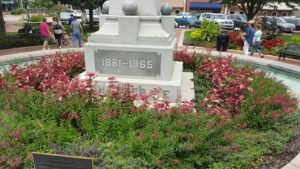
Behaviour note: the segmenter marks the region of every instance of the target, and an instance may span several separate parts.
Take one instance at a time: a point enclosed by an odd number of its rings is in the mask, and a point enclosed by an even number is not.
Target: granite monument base
[[[183,67],[182,62],[174,62],[174,70],[171,79],[167,81],[166,80],[144,79],[146,78],[135,79],[115,76],[117,81],[123,84],[129,84],[133,85],[133,91],[137,94],[149,94],[150,90],[154,88],[159,88],[164,99],[174,102],[178,101],[178,99],[182,101],[185,100],[191,100],[194,98],[193,83],[191,80],[193,77],[193,73],[182,73]],[[95,89],[101,93],[105,93],[107,91],[108,77],[110,76],[105,75],[97,74],[97,76],[94,80],[94,85]],[[87,78],[86,71],[80,75],[81,80]]]

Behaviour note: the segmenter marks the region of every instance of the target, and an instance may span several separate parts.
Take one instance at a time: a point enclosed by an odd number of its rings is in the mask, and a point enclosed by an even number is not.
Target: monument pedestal
[[[179,99],[180,101],[181,93],[182,81],[183,75],[182,71],[183,65],[182,67],[182,62],[175,62],[174,65],[174,69],[172,73],[171,79],[166,81],[166,80],[149,79],[141,77],[139,78],[131,78],[127,76],[116,76],[116,80],[122,84],[129,84],[133,85],[133,92],[137,94],[149,94],[150,90],[154,88],[159,88],[164,99],[174,102],[175,102]],[[100,92],[100,93],[104,93],[107,89],[108,79],[109,76],[104,74],[105,75],[97,74],[97,76],[94,80],[96,90]],[[82,79],[86,77],[86,72],[85,72],[80,75]],[[182,98],[185,99],[191,99],[189,98]]]
[[[84,46],[86,69],[87,72],[95,72],[98,76],[95,80],[95,86],[101,92],[106,91],[105,87],[108,81],[108,77],[115,76],[120,83],[128,83],[134,86],[134,91],[138,94],[148,94],[152,88],[160,88],[164,98],[171,101],[175,101],[181,96],[182,76],[183,64],[180,62],[174,62],[174,57],[176,42],[174,27],[175,18],[171,16],[162,16],[160,13],[160,0],[141,0],[137,1],[137,11],[136,15],[124,15],[128,11],[122,6],[127,1],[123,1],[123,4],[118,0],[110,0],[109,15],[100,15],[100,30],[93,34],[88,39],[88,43]],[[84,72],[81,77],[84,78]]]

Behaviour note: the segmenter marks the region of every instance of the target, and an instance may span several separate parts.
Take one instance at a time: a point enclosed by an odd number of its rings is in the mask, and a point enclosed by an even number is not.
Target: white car
[[[85,23],[89,23],[90,22],[89,11],[88,9],[86,10],[85,11],[82,15],[82,21]],[[93,22],[99,22],[100,11],[98,10],[93,10]]]
[[[82,18],[82,11],[80,10],[72,10],[73,17],[74,16],[76,16],[78,18]]]
[[[222,29],[234,29],[234,22],[231,20],[225,18],[227,17],[223,14],[217,13],[202,13],[199,18],[200,22],[204,19],[207,19],[214,22],[219,24]]]

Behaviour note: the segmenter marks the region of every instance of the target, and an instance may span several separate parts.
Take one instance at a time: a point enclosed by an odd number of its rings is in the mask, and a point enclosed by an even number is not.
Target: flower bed
[[[264,54],[275,55],[273,56],[278,56],[281,49],[285,47],[288,44],[297,44],[300,38],[296,35],[292,36],[296,36],[293,38],[286,38],[292,35],[290,35],[283,35],[275,39],[268,40],[264,40],[262,44],[261,49]],[[186,31],[185,34],[183,43],[184,45],[193,46],[200,46],[210,48],[215,48],[216,46],[215,40],[210,41],[212,42],[202,41],[197,41],[194,37],[194,40],[191,35],[193,31]],[[230,38],[229,43],[229,49],[240,50],[242,50],[244,44],[243,40],[240,35],[235,32],[228,32],[229,38]]]
[[[259,163],[259,159],[265,154],[283,151],[283,145],[292,137],[299,134],[299,113],[293,113],[296,109],[297,102],[287,94],[286,89],[283,85],[261,73],[256,73],[253,69],[237,66],[232,59],[213,58],[208,56],[198,57],[189,55],[184,51],[177,55],[177,59],[184,60],[186,68],[195,70],[195,89],[197,98],[195,102],[180,102],[175,104],[163,99],[159,89],[154,89],[148,94],[137,95],[131,91],[132,86],[128,84],[120,85],[114,77],[109,79],[107,93],[98,93],[92,89],[92,80],[96,75],[89,72],[87,80],[80,80],[75,76],[84,70],[83,54],[58,54],[48,59],[41,59],[38,63],[25,68],[12,66],[10,71],[0,76],[0,130],[5,132],[0,132],[0,167],[15,168],[32,168],[32,157],[31,152],[39,152],[91,157],[95,159],[95,165],[99,168],[233,168],[255,168]]]

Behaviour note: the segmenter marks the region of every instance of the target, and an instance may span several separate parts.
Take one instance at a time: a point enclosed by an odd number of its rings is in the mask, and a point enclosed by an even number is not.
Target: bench
[[[300,44],[288,44],[287,47],[286,47],[280,51],[279,56],[278,60],[279,59],[280,60],[282,56],[284,60],[287,54],[289,56],[295,56],[292,58],[296,57],[300,57]]]

